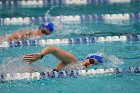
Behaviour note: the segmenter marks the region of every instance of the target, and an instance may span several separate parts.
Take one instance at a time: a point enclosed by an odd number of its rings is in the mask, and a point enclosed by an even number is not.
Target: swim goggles
[[[42,34],[49,35],[50,34],[49,31],[48,31],[45,29],[40,28]]]
[[[91,64],[95,64],[96,63],[95,59],[91,58],[93,59],[89,59],[89,63]]]

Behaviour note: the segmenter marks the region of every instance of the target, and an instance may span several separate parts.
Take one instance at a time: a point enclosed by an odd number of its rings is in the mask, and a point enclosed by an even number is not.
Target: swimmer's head
[[[54,27],[53,23],[46,23],[42,24],[39,28],[42,34],[43,34],[47,35],[52,33],[54,29]]]
[[[97,65],[98,63],[96,59],[92,58],[90,59],[84,59],[82,62],[83,66],[86,68],[90,66]]]
[[[103,57],[99,55],[91,54],[90,54],[85,58],[88,59],[94,59],[99,63],[103,63]]]
[[[93,54],[89,54],[83,61],[83,66],[87,68],[88,67],[93,65],[97,65],[99,63],[103,63],[102,58],[102,56],[97,55]]]

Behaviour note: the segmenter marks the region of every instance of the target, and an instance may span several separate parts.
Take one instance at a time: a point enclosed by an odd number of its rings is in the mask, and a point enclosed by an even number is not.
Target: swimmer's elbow
[[[55,50],[55,47],[53,46],[49,46],[51,45],[45,47],[51,50]]]
[[[42,50],[46,49],[44,50],[50,53],[54,52],[58,49],[56,47],[52,46],[48,45],[50,46],[47,46]]]
[[[48,46],[45,47],[52,48],[55,46],[48,45]]]

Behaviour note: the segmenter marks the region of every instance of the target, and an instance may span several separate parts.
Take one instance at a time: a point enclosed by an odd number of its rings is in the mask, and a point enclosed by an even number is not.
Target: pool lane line
[[[38,80],[42,79],[55,78],[67,78],[72,77],[76,78],[80,76],[90,76],[88,75],[92,76],[90,75],[94,76],[92,75],[103,74],[111,73],[118,74],[126,74],[124,73],[132,74],[130,73],[135,74],[139,74],[140,72],[140,67],[130,67],[125,69],[121,68],[116,68],[100,69],[95,69],[83,70],[79,70],[65,71],[61,71],[57,72],[59,71],[45,72],[37,72],[27,73],[29,72],[21,73],[16,73],[12,74],[8,73],[2,74],[0,76],[0,82],[3,83],[7,81],[16,80],[35,80],[33,79]]]
[[[93,37],[89,36],[91,37],[85,37],[69,38],[54,39],[50,39],[44,40],[46,39],[36,40],[33,39],[21,41],[12,41],[10,42],[6,41],[2,42],[0,46],[1,48],[3,47],[7,48],[5,47],[11,47],[9,48],[16,47],[33,46],[38,46],[53,45],[68,44],[84,44],[82,43],[86,44],[93,43],[97,43],[112,42],[120,42],[135,41],[140,41],[140,35],[126,35],[128,36],[123,35],[121,36],[107,36]]]
[[[46,22],[52,19],[56,19],[63,23],[69,23],[69,24],[74,22],[76,23],[80,23],[84,21],[92,21],[99,22],[97,21],[101,22],[100,21],[110,24],[123,24],[125,22],[136,21],[140,21],[140,13],[125,13],[123,14],[102,14],[98,15],[96,14],[80,15],[71,16],[73,15],[66,16],[60,15],[61,16],[44,17],[17,17],[7,18],[9,17],[5,18],[0,18],[0,25],[27,25],[41,23]]]

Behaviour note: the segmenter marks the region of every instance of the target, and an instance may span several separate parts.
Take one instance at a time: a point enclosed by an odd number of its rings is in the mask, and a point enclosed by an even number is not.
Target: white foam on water
[[[124,60],[120,59],[114,55],[110,55],[112,56],[107,56],[105,60],[105,66],[108,67],[117,67],[125,63],[122,61]]]
[[[62,71],[69,71],[76,70],[80,70],[84,68],[82,62],[78,61],[79,62],[75,62],[67,65],[60,70]]]
[[[18,56],[20,57],[12,57],[14,58],[10,57],[9,57],[3,60],[3,62],[0,66],[0,73],[11,73],[9,74],[15,73],[19,73],[30,72],[28,73],[37,71],[40,72],[47,71],[47,72],[52,70],[46,67],[42,66],[36,62],[35,62],[31,64],[28,63],[23,61],[23,56]]]

